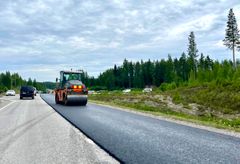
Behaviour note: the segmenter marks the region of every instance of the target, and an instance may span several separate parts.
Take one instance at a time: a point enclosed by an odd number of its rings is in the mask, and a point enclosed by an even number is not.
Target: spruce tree
[[[233,9],[230,9],[229,11],[227,24],[225,38],[223,41],[225,46],[231,50],[232,50],[233,58],[233,63],[234,67],[236,67],[235,52],[235,50],[239,43],[240,36],[238,28],[236,19],[234,14]]]
[[[181,79],[182,77],[183,81],[187,81],[189,76],[190,70],[189,72],[189,67],[187,61],[186,55],[185,52],[183,52],[179,60],[181,71]]]
[[[205,58],[203,54],[204,53],[201,53],[199,61],[199,65],[198,65],[200,69],[203,69],[201,70],[205,69]]]
[[[195,36],[193,31],[192,31],[189,36],[188,38],[189,42],[188,51],[188,60],[190,67],[193,72],[194,76],[193,78],[196,78],[197,68],[197,60],[198,54],[197,56],[198,51],[196,42],[195,41]]]

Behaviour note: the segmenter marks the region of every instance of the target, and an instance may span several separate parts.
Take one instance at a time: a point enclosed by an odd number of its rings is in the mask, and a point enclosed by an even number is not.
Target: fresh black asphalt
[[[86,107],[80,106],[64,106],[55,104],[53,95],[48,95],[46,94],[41,97],[58,112],[103,148],[109,152],[123,163],[137,163],[141,164],[168,163],[172,164],[175,163],[214,163],[212,164],[221,163],[240,164],[240,139],[230,136],[199,129],[161,120],[148,117],[123,111],[108,107],[101,106],[89,103]]]

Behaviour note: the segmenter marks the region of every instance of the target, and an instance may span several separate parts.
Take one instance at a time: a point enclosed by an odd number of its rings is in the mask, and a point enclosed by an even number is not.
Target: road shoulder
[[[162,115],[154,115],[150,113],[137,111],[133,109],[126,107],[119,106],[115,104],[109,104],[105,102],[98,101],[92,100],[90,100],[89,103],[106,107],[113,109],[119,110],[136,114],[144,116],[149,117],[156,119],[162,120],[174,123],[191,127],[200,129],[225,135],[227,135],[235,137],[240,138],[240,133],[238,132],[233,131],[225,129],[219,129],[214,127],[202,125],[195,122],[192,122],[178,119],[178,118]]]
[[[103,163],[118,163],[118,162],[89,139],[77,129],[64,119],[41,99],[39,95],[33,100],[16,100],[16,103],[5,108],[0,114],[0,122],[1,126],[0,135],[0,163],[22,163],[26,164],[31,163]]]

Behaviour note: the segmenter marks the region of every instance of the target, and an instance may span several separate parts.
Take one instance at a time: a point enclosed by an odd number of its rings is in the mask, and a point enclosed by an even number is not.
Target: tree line
[[[109,69],[102,73],[97,78],[89,77],[86,72],[83,74],[82,79],[86,85],[93,89],[107,89],[114,90],[112,89],[133,88],[143,88],[147,86],[154,86],[158,87],[164,84],[169,83],[173,86],[185,85],[186,84],[201,83],[210,82],[239,81],[240,77],[240,69],[236,61],[235,57],[236,49],[240,51],[240,37],[236,19],[232,8],[229,11],[227,24],[225,38],[223,41],[224,45],[232,51],[233,55],[233,61],[225,60],[221,62],[212,60],[209,56],[202,53],[199,55],[195,38],[194,32],[190,32],[188,39],[188,46],[187,53],[183,52],[180,58],[172,58],[171,55],[168,55],[168,59],[164,59],[155,61],[147,60],[149,61],[132,62],[125,59],[122,65],[118,66],[114,65],[114,67]]]
[[[109,69],[102,73],[97,78],[91,77],[89,78],[86,73],[82,79],[86,84],[88,86],[93,89],[107,89],[111,90],[127,88],[136,88],[153,87],[151,86],[159,87],[168,83],[175,87],[183,85],[194,84],[201,84],[209,82],[222,82],[233,81],[240,82],[240,68],[238,67],[235,69],[233,66],[233,61],[225,60],[221,62],[217,61],[213,61],[209,56],[205,56],[201,54],[199,59],[194,58],[188,54],[187,55],[183,52],[180,58],[173,58],[169,55],[167,60],[164,59],[155,61],[148,60],[148,61],[133,62],[125,59],[121,66],[114,66],[113,68]]]
[[[36,81],[36,79],[32,80],[30,77],[28,80],[24,80],[18,73],[14,73],[12,74],[8,71],[5,72],[7,73],[1,73],[0,76],[0,93],[5,92],[10,89],[19,90],[20,87],[24,85],[33,86],[37,88],[37,90],[41,90],[44,91],[46,90],[46,86],[42,83]]]

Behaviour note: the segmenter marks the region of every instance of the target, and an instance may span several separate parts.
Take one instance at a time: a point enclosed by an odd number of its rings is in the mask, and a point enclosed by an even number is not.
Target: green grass
[[[192,87],[179,88],[172,90],[159,93],[159,92],[148,93],[148,94],[137,91],[128,94],[124,94],[120,91],[104,92],[98,95],[89,95],[90,101],[121,107],[140,112],[148,113],[154,115],[168,117],[175,119],[187,121],[203,125],[210,126],[218,128],[234,130],[235,131],[240,132],[240,118],[233,118],[229,119],[226,115],[226,119],[224,114],[233,115],[239,112],[234,103],[230,105],[229,98],[225,97],[225,94],[230,94],[226,91],[215,89],[216,90],[206,87],[198,87],[200,86],[191,88]],[[174,111],[165,104],[160,101],[156,97],[160,95],[169,96],[173,98],[173,103],[182,103],[184,107],[189,108],[188,103],[197,103],[203,105],[207,105],[211,107],[214,112],[219,112],[223,114],[221,118],[213,114],[197,115],[192,115],[187,113],[179,112]],[[221,95],[216,97],[216,93],[217,94]],[[234,99],[234,101],[238,101],[238,99]],[[225,103],[223,108],[222,103]],[[210,99],[208,101],[207,95]],[[215,97],[216,101],[212,98]],[[218,102],[222,100],[224,102]],[[221,92],[221,94],[218,93]]]
[[[187,87],[179,88],[175,90],[169,91],[165,94],[172,96],[175,103],[186,103],[184,104],[191,103],[195,103],[211,108],[211,109],[219,112],[225,114],[235,114],[240,113],[240,92],[230,87],[225,86],[227,87],[218,86],[220,87],[203,86],[200,86],[196,87]]]

